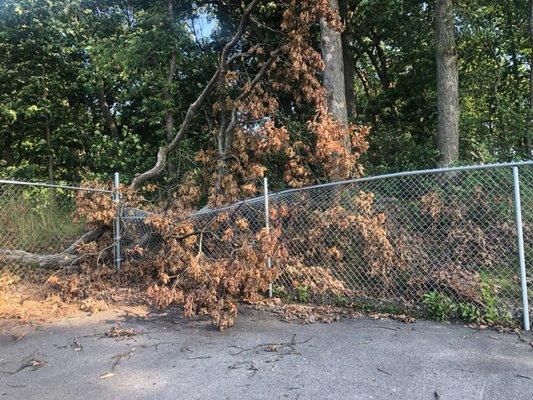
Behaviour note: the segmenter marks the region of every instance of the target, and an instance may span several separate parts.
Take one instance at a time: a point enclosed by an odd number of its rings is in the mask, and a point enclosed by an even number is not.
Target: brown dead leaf
[[[107,337],[115,338],[124,337],[131,337],[136,335],[137,334],[133,328],[125,329],[124,329],[120,327],[115,327],[115,326],[105,333],[106,338]]]

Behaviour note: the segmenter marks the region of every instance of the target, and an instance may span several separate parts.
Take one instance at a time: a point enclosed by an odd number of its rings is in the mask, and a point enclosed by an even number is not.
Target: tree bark
[[[171,55],[167,77],[165,86],[163,90],[163,98],[165,102],[165,128],[167,141],[171,141],[174,136],[174,112],[171,103],[171,88],[174,81],[174,77],[176,72],[177,64],[176,50],[173,48]],[[168,0],[167,2],[168,22],[170,30],[172,31],[174,20],[174,7],[173,0]]]
[[[437,146],[439,153],[438,165],[442,167],[452,165],[458,161],[459,153],[459,85],[457,56],[454,33],[453,4],[452,0],[436,0],[435,33],[437,76],[437,111],[438,115],[437,140]]]
[[[87,232],[74,242],[66,249],[60,253],[50,254],[38,254],[27,252],[22,250],[0,249],[0,260],[8,261],[24,265],[31,266],[35,265],[46,268],[55,267],[71,267],[78,261],[84,258],[85,254],[77,254],[77,245],[97,240],[102,236],[104,229],[102,228],[98,228]]]
[[[323,75],[323,83],[326,91],[328,110],[343,126],[348,127],[348,116],[345,85],[344,63],[341,33],[331,28],[324,19],[321,19],[320,24],[322,40],[321,49],[322,47],[322,57],[325,65]],[[338,0],[330,0],[330,6],[337,11],[339,10],[339,4]]]
[[[533,158],[533,53],[529,62],[529,114],[528,123],[526,129],[526,141],[527,155],[529,158]],[[529,39],[530,47],[533,48],[533,0],[529,0]]]
[[[54,157],[52,143],[52,134],[49,120],[48,116],[45,116],[45,129],[47,148],[48,156],[47,154],[48,164],[48,179],[50,183],[54,183],[55,181],[54,161]]]
[[[105,90],[103,78],[99,78],[98,89],[98,97],[99,105],[106,123],[113,139],[117,144],[120,139],[118,127],[116,121],[111,113],[110,108],[107,102],[105,95]]]
[[[166,103],[165,108],[165,129],[166,133],[167,141],[171,141],[174,136],[174,113],[173,109],[171,105],[171,87],[173,83],[174,77],[176,70],[176,53],[172,52],[167,78],[166,85],[163,91],[163,97]]]
[[[47,150],[47,163],[48,179],[50,183],[55,183],[54,158],[54,153],[52,143],[52,131],[50,126],[50,122],[49,115],[45,113],[44,120],[44,124],[46,140]],[[47,101],[48,93],[48,89],[45,77],[43,84],[44,87],[43,92],[43,100]],[[43,68],[43,74],[46,78],[46,62]],[[50,191],[50,197],[53,201],[54,197],[54,191]]]
[[[356,117],[356,104],[354,87],[355,71],[352,54],[349,43],[347,30],[345,29],[341,35],[343,61],[344,75],[345,95],[347,110],[347,115],[349,121]],[[341,20],[345,26],[348,26],[347,20],[348,16],[348,0],[339,0],[339,9]]]
[[[221,183],[227,171],[228,161],[231,157],[233,133],[238,123],[238,116],[237,105],[248,97],[259,83],[263,79],[270,69],[273,63],[277,60],[283,46],[281,42],[277,49],[271,52],[269,59],[265,62],[257,73],[247,86],[234,101],[230,111],[225,105],[221,105],[221,121],[219,129],[219,133],[217,138],[219,153],[219,164],[215,188],[218,193],[222,194],[223,190]],[[223,90],[219,94],[219,101],[225,102],[226,90],[225,81],[219,84],[219,90]],[[220,73],[220,77],[225,70],[224,63],[221,62]]]

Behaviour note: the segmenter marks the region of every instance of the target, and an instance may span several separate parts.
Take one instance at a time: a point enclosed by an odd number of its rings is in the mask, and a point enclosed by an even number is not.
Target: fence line
[[[9,185],[16,185],[23,186],[38,187],[58,189],[76,190],[80,191],[95,192],[113,194],[113,191],[109,190],[92,188],[88,188],[75,186],[56,184],[45,183],[39,182],[31,182],[12,180],[0,180],[0,184]]]
[[[93,236],[86,226],[82,218],[76,218],[76,199],[79,194],[88,193],[92,196],[100,194],[110,198],[114,195],[114,191],[103,189],[37,182],[27,182],[12,180],[0,180],[0,273],[15,272],[22,266],[35,265],[50,267],[63,267],[71,265],[79,259],[76,247],[80,242],[94,240]]]
[[[522,296],[523,316],[523,326],[526,331],[530,331],[529,310],[527,287],[524,245],[522,213],[520,186],[519,179],[519,171],[517,166],[513,166],[513,178],[514,198],[516,222],[517,234],[518,253],[520,272],[521,292]]]
[[[527,297],[533,298],[530,266],[533,260],[533,161],[416,171],[362,178],[273,193],[250,199],[219,209],[204,209],[186,218],[203,234],[202,252],[208,259],[223,259],[234,250],[231,244],[221,239],[224,229],[234,228],[235,221],[245,219],[255,233],[264,228],[266,218],[265,201],[268,197],[270,226],[282,229],[281,241],[289,253],[286,260],[272,260],[273,266],[280,269],[280,275],[273,285],[274,294],[310,301],[324,302],[354,300],[395,306],[433,309],[437,318],[445,318],[447,314],[462,315],[472,319],[482,317],[492,323],[522,320],[527,329]],[[125,208],[123,216],[125,250],[143,242],[144,258],[156,257],[161,244],[145,240],[153,236],[152,227],[144,223],[147,213]],[[523,238],[518,238],[514,202],[513,167],[520,173],[523,217]],[[524,249],[524,274],[519,267],[519,245]],[[224,214],[232,216],[222,225],[214,222]]]
[[[114,172],[113,189],[113,201],[115,202],[117,209],[116,215],[113,222],[113,231],[114,253],[114,265],[117,270],[121,270],[122,264],[121,234],[121,226],[120,221],[122,202],[121,198],[120,187],[120,176],[118,172]]]
[[[362,178],[270,193],[265,178],[263,195],[218,209],[203,209],[187,218],[202,235],[202,251],[207,259],[223,259],[234,251],[231,241],[224,240],[222,229],[236,229],[236,220],[246,221],[249,232],[258,232],[266,226],[282,230],[280,242],[288,255],[286,259],[264,259],[270,264],[281,272],[268,292],[305,301],[329,302],[362,301],[377,304],[430,309],[438,319],[454,314],[473,319],[482,317],[493,323],[522,320],[524,328],[529,329],[529,300],[533,298],[532,278],[533,248],[533,161],[517,162],[403,172]],[[128,207],[120,196],[119,175],[115,173],[113,190],[42,183],[0,180],[0,271],[15,267],[12,254],[62,254],[84,230],[83,223],[72,223],[76,195],[84,191],[112,196],[118,211],[113,225],[115,267],[120,270],[121,263],[158,257],[163,244],[154,229],[146,220],[149,212]],[[224,224],[213,227],[223,214],[231,215]],[[143,249],[142,256],[132,250]]]

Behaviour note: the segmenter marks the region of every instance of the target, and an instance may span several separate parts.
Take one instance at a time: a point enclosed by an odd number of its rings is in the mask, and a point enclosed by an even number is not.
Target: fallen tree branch
[[[83,257],[76,253],[78,245],[96,240],[102,235],[104,228],[100,227],[85,233],[71,244],[68,248],[61,252],[52,254],[38,254],[29,252],[22,250],[0,249],[0,260],[12,262],[30,266],[37,265],[44,268],[59,267],[70,267]]]
[[[238,121],[238,114],[237,110],[239,103],[245,100],[252,93],[255,88],[268,72],[273,64],[278,58],[284,44],[280,44],[275,50],[271,52],[270,56],[257,73],[246,88],[240,94],[233,103],[231,111],[227,110],[224,99],[226,95],[225,90],[225,79],[220,79],[219,90],[219,101],[221,104],[221,113],[222,117],[217,140],[219,155],[219,167],[215,187],[218,192],[222,191],[221,183],[227,169],[227,161],[231,156],[231,147],[233,136],[233,132],[237,125]],[[224,71],[224,61],[221,59],[221,70]],[[228,123],[227,119],[227,114],[232,115]]]
[[[28,252],[21,250],[4,250],[0,250],[0,259],[1,259],[18,263],[25,265],[39,265],[37,266],[48,268],[56,266],[65,267],[71,264],[77,257],[76,255],[67,253],[45,254],[37,254]]]
[[[163,170],[166,164],[167,155],[175,149],[176,149],[187,131],[194,116],[207,97],[212,91],[220,76],[220,66],[215,72],[208,83],[195,101],[191,103],[180,126],[180,128],[171,141],[166,145],[159,148],[155,165],[149,170],[139,174],[132,180],[131,187],[136,190],[146,181],[157,177]],[[224,47],[222,51],[222,57],[226,59],[228,53],[237,43],[240,39],[253,9],[260,0],[253,0],[246,8],[242,16],[236,32],[233,37]]]

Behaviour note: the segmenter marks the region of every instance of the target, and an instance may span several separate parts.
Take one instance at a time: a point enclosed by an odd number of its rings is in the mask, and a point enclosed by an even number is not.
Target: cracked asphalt
[[[138,318],[120,311],[111,311],[87,317],[70,318],[37,327],[18,340],[5,331],[0,337],[0,399],[179,399],[473,399],[533,399],[533,357],[532,336],[500,333],[490,330],[478,331],[463,326],[424,321],[408,324],[396,321],[364,318],[347,319],[331,324],[318,323],[307,325],[283,322],[267,312],[243,307],[234,327],[222,332],[215,331],[207,319],[184,320],[170,313],[146,319]],[[105,335],[114,327],[125,336],[109,337]]]

